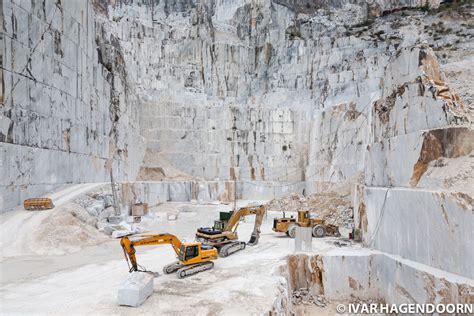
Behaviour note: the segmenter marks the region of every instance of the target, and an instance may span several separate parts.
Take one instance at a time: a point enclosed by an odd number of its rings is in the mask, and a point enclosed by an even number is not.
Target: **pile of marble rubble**
[[[96,192],[91,192],[76,199],[74,203],[84,208],[87,212],[95,221],[95,227],[100,231],[115,238],[127,235],[141,232],[141,229],[139,225],[135,224],[129,219],[122,216],[117,216],[113,204],[113,197],[111,193],[103,189]]]
[[[313,304],[323,308],[327,306],[328,302],[324,296],[320,295],[312,294],[310,290],[307,288],[299,288],[301,289],[294,290],[292,294],[292,303],[296,305],[308,305]]]
[[[353,213],[350,200],[350,195],[342,195],[335,192],[329,192],[325,193],[319,193],[306,196],[294,193],[286,197],[279,199],[275,199],[269,202],[268,207],[269,211],[295,212],[299,210],[308,210],[315,216],[324,219],[327,223],[342,227],[350,227],[353,223]]]

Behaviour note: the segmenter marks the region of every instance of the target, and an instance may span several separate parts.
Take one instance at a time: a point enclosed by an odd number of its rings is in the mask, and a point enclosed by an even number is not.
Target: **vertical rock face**
[[[330,183],[348,184],[363,178],[365,150],[371,129],[373,103],[382,98],[387,89],[396,89],[392,80],[385,84],[384,79],[390,75],[403,84],[404,76],[417,77],[418,55],[408,53],[422,37],[407,31],[407,26],[391,17],[373,22],[373,18],[411,7],[437,7],[438,1],[375,1],[369,5],[362,1],[166,1],[115,1],[110,5],[108,27],[122,42],[125,59],[142,101],[141,116],[141,129],[149,151],[159,151],[178,168],[189,174],[206,179],[221,179],[285,181],[307,181],[308,191],[322,190]],[[399,53],[405,73],[390,73]],[[424,19],[414,14],[413,25]]]
[[[465,265],[466,257],[473,258],[472,248],[465,247],[472,231],[472,120],[472,104],[464,102],[450,86],[450,81],[462,88],[451,72],[446,78],[439,69],[457,69],[462,65],[472,72],[472,4],[447,8],[436,0],[396,1],[323,0],[319,1],[253,0],[179,0],[16,1],[3,1],[2,104],[0,111],[1,168],[2,174],[0,209],[17,204],[24,196],[43,192],[62,183],[106,180],[109,168],[113,168],[118,178],[133,179],[142,160],[141,136],[145,138],[148,157],[157,152],[183,174],[207,180],[238,180],[237,187],[252,183],[251,191],[258,194],[268,188],[286,193],[294,187],[305,187],[305,192],[353,188],[356,214],[365,243],[386,252],[472,278],[472,268]],[[465,100],[472,100],[472,89],[460,89]],[[420,230],[415,223],[427,220],[427,230]],[[461,251],[451,254],[454,243]],[[163,166],[153,165],[154,171]]]
[[[289,100],[299,101],[294,90],[286,94],[286,85],[294,87],[295,83],[282,82],[280,90],[268,94],[269,85],[278,85],[277,81],[287,81],[279,78],[270,79],[267,69],[279,66],[271,60],[285,57],[273,56],[275,50],[265,38],[269,33],[270,3],[260,3],[253,8],[250,3],[229,1],[220,3],[206,2],[183,6],[170,2],[142,7],[116,4],[112,13],[113,19],[119,22],[111,30],[119,30],[118,35],[127,49],[126,58],[138,83],[144,105],[142,109],[142,134],[147,138],[149,151],[160,151],[177,167],[189,174],[207,179],[273,180],[296,181],[304,179],[303,175],[311,109],[304,106],[289,106]],[[275,25],[277,33],[281,29]]]
[[[450,272],[472,278],[474,271],[469,263],[474,257],[474,253],[469,241],[472,237],[472,204],[473,188],[472,177],[474,161],[472,155],[474,135],[472,128],[472,113],[459,97],[446,86],[440,73],[438,64],[431,49],[421,46],[405,50],[394,58],[385,77],[382,96],[372,109],[372,136],[369,141],[365,155],[365,185],[359,209],[359,223],[364,235],[365,243],[380,250]],[[414,63],[411,67],[406,61]]]
[[[440,70],[438,57],[445,63],[472,55],[471,31],[468,20],[472,17],[472,6],[468,5],[453,13],[426,11],[439,5],[439,1],[220,1],[110,1],[108,16],[99,16],[99,23],[119,41],[130,78],[134,82],[140,103],[140,128],[149,152],[158,152],[177,168],[192,176],[207,179],[236,179],[242,182],[265,181],[304,183],[307,193],[338,188],[356,188],[355,207],[365,243],[378,249],[451,272],[472,277],[472,268],[465,265],[466,257],[473,258],[472,250],[465,247],[472,227],[471,186],[473,157],[469,143],[472,138],[472,106],[465,103],[449,86]],[[429,229],[420,234],[417,222],[427,219]],[[458,255],[450,253],[454,243],[461,249]],[[413,224],[407,225],[405,218],[411,218]]]
[[[345,253],[340,251],[321,255],[294,254],[288,257],[286,266],[281,267],[279,272],[286,280],[283,284],[287,285],[287,290],[282,292],[275,305],[289,314],[291,305],[281,299],[285,294],[301,288],[308,289],[310,293],[324,296],[329,299],[337,301],[372,300],[389,304],[464,304],[472,302],[473,283],[472,279],[449,273],[394,256],[372,251],[353,253],[349,252]]]
[[[6,1],[2,1],[2,49],[0,53],[2,64],[2,89],[0,111],[0,210],[5,210],[21,203],[24,198],[42,194],[60,185],[73,183],[107,181],[112,168],[117,179],[135,179],[143,151],[138,126],[138,111],[137,100],[130,88],[120,58],[120,47],[107,35],[96,34],[94,5],[89,1]]]

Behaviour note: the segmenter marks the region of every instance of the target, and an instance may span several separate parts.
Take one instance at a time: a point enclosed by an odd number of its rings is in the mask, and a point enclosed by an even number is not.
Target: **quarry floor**
[[[39,218],[49,216],[47,211],[33,213],[17,209],[0,216],[2,239],[0,270],[0,295],[1,299],[0,310],[1,314],[139,314],[182,315],[260,315],[270,310],[277,294],[277,287],[282,278],[278,276],[278,266],[285,264],[287,255],[293,253],[294,240],[275,233],[271,229],[273,218],[282,214],[270,211],[264,221],[259,244],[226,258],[218,258],[214,269],[180,280],[173,274],[164,276],[161,272],[164,265],[175,260],[175,254],[169,245],[142,247],[137,250],[138,263],[150,270],[160,272],[154,283],[154,294],[139,308],[117,306],[117,291],[128,275],[128,268],[117,239],[108,238],[96,245],[65,249],[63,255],[57,255],[53,245],[39,254],[29,254],[21,249],[26,244],[14,241],[28,240],[26,235],[33,233]],[[210,225],[218,216],[218,212],[231,209],[232,205],[216,204],[199,205],[190,203],[166,203],[153,212],[153,216],[144,220],[141,225],[150,232],[166,232],[175,234],[185,241],[193,241],[196,228]],[[346,251],[333,244],[334,238],[313,239],[313,252]],[[313,313],[334,315],[334,304],[330,304],[324,309],[314,306],[296,308],[301,315]],[[240,224],[238,229],[240,240],[248,240],[253,227],[253,218]],[[169,221],[166,214],[180,208],[177,220]],[[257,201],[238,201],[243,206]],[[353,248],[346,250],[354,252]]]

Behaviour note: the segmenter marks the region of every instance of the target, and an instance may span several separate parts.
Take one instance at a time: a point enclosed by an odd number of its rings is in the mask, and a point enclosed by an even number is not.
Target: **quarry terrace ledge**
[[[214,201],[231,202],[235,199],[248,200],[269,200],[286,196],[292,193],[303,193],[306,185],[304,182],[294,183],[287,183],[268,181],[235,181],[217,180],[213,181],[201,180],[177,180],[173,181],[167,180],[162,181],[141,181],[119,182],[121,190],[124,196],[129,196],[136,201],[146,202],[150,205],[161,202],[185,202],[195,200],[202,202],[210,202]]]

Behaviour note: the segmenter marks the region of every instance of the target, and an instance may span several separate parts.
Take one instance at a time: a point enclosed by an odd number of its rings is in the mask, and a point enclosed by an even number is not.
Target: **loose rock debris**
[[[338,247],[349,247],[353,245],[355,243],[351,240],[347,240],[343,242],[341,241],[335,241],[331,243]]]
[[[127,235],[141,232],[141,228],[136,225],[125,222],[121,216],[115,216],[115,212],[113,206],[113,198],[111,193],[104,189],[84,195],[77,198],[74,203],[80,206],[87,211],[88,215],[87,217],[94,219],[95,227],[101,232],[107,235],[110,235],[114,238],[118,238]]]
[[[335,225],[339,227],[352,227],[354,222],[353,217],[353,211],[351,207],[350,195],[344,195],[334,192],[329,192],[325,193],[319,193],[306,196],[294,193],[289,196],[279,199],[271,200],[267,207],[271,211],[276,211],[295,212],[301,209],[308,210],[317,217],[324,219],[326,223]]]
[[[312,294],[308,288],[299,288],[301,289],[294,290],[292,294],[292,303],[296,305],[308,305],[313,304],[323,308],[327,306],[328,302],[328,300],[322,295]]]

